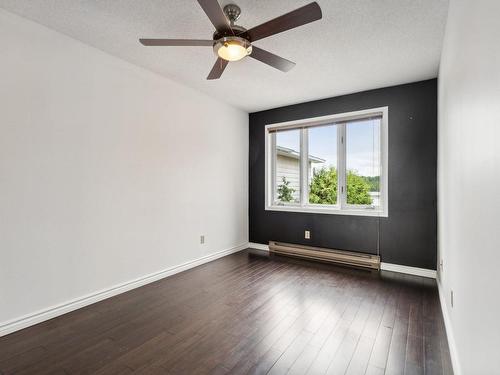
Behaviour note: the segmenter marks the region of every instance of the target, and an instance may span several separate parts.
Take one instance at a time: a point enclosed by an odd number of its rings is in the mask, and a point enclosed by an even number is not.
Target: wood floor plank
[[[0,374],[93,374],[100,375],[123,374],[312,374],[452,374],[449,352],[435,281],[416,277],[409,277],[388,272],[374,273],[279,257],[271,257],[247,250],[223,258],[86,307],[21,331],[0,338]]]
[[[344,298],[340,295],[336,295],[332,300],[330,310],[323,323],[318,329],[304,350],[298,356],[288,371],[288,374],[292,374],[301,375],[306,373],[318,355],[321,349],[339,323],[348,305],[348,299]]]
[[[260,373],[264,371],[267,373],[303,331],[303,327],[308,325],[313,318],[318,307],[314,304],[316,299],[310,299],[302,300],[300,295],[299,298],[300,304],[293,310],[289,314],[290,319],[285,331],[281,332],[275,336],[267,336],[264,340],[263,339],[252,353],[244,359],[243,363],[239,363],[231,370],[239,371],[238,367],[245,368],[250,367],[249,373]],[[316,284],[309,284],[305,294],[317,297],[321,292],[319,291],[320,285]]]
[[[404,374],[406,358],[406,351],[408,336],[409,312],[409,304],[410,302],[405,287],[400,293],[396,310],[396,315],[395,320],[386,367],[386,374],[389,375]]]
[[[418,300],[410,305],[409,320],[407,341],[405,369],[404,373],[406,374],[413,375],[424,374],[424,347],[423,332],[422,309],[421,299]]]
[[[352,297],[347,308],[343,314],[340,322],[331,333],[329,337],[324,344],[308,370],[306,374],[325,374],[330,366],[335,355],[341,346],[344,339],[348,333],[349,329],[355,318],[361,305],[362,300],[357,297]]]

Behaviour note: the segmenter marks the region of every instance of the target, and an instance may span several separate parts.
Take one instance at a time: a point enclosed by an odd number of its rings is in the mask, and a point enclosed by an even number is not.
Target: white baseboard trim
[[[65,303],[50,307],[6,322],[0,323],[0,337],[42,322],[111,297],[178,273],[212,261],[225,256],[248,248],[248,242],[234,247],[213,253],[209,255],[171,267],[161,271],[147,275],[141,277],[127,282],[116,285],[110,288],[98,291],[69,301]]]
[[[381,269],[383,270],[401,273],[419,276],[436,279],[436,271],[434,270],[420,268],[401,265],[381,262]],[[265,251],[269,251],[269,246],[265,244],[249,242],[247,247],[251,248]]]
[[[381,262],[381,270],[396,272],[406,274],[424,277],[436,279],[436,270],[427,269],[415,267],[401,265]]]
[[[458,353],[456,343],[454,336],[450,317],[447,308],[445,296],[440,282],[437,282],[440,302],[444,323],[447,337],[450,354],[454,375],[462,375],[461,367],[459,361]]]
[[[265,251],[269,251],[269,246],[265,244],[264,244],[249,242],[248,245],[249,248],[251,248]]]

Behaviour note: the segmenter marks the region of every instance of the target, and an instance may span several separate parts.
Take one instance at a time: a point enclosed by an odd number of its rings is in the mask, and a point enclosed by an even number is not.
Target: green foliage
[[[335,167],[328,168],[322,168],[313,172],[313,177],[310,185],[309,192],[309,202],[316,204],[336,204],[337,200],[337,171]]]
[[[347,204],[359,204],[368,205],[372,203],[372,199],[368,193],[369,193],[370,186],[367,182],[364,176],[360,176],[354,171],[349,170],[347,174]]]
[[[282,184],[280,184],[277,188],[278,196],[278,200],[282,202],[291,202],[293,199],[293,194],[296,190],[294,189],[289,186],[290,182],[286,180],[286,179],[283,175],[282,180]]]
[[[378,176],[361,176],[367,183],[369,186],[369,191],[372,192],[379,192],[380,190],[380,177]]]
[[[309,190],[309,202],[315,204],[336,204],[337,200],[338,186],[337,171],[335,167],[323,168],[314,171]],[[360,176],[354,171],[350,170],[347,174],[347,204],[353,204],[368,205],[372,203],[372,199],[369,194],[369,191],[379,191],[373,189],[378,188],[378,177],[372,177]]]

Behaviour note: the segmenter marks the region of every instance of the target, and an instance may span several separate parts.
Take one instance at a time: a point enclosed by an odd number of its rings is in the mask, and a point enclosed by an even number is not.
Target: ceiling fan
[[[146,46],[202,46],[213,47],[214,51],[219,57],[206,79],[211,80],[220,78],[229,61],[237,61],[247,56],[251,57],[275,68],[285,72],[294,67],[295,63],[253,45],[255,41],[298,27],[322,18],[321,9],[317,3],[313,2],[248,30],[235,24],[241,14],[241,10],[236,4],[228,4],[222,9],[217,0],[198,0],[198,2],[216,29],[211,39],[139,39],[140,43]]]

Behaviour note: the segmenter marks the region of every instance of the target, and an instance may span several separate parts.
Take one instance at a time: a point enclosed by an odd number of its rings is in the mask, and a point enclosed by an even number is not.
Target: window
[[[388,216],[387,168],[388,107],[375,109],[276,124],[266,125],[266,209],[271,210],[353,215],[380,216]]]
[[[276,146],[275,148],[276,158],[275,189],[275,198],[278,204],[300,203],[300,161],[301,157],[300,152],[300,130],[295,129],[293,130],[277,131],[275,136],[276,140]]]

